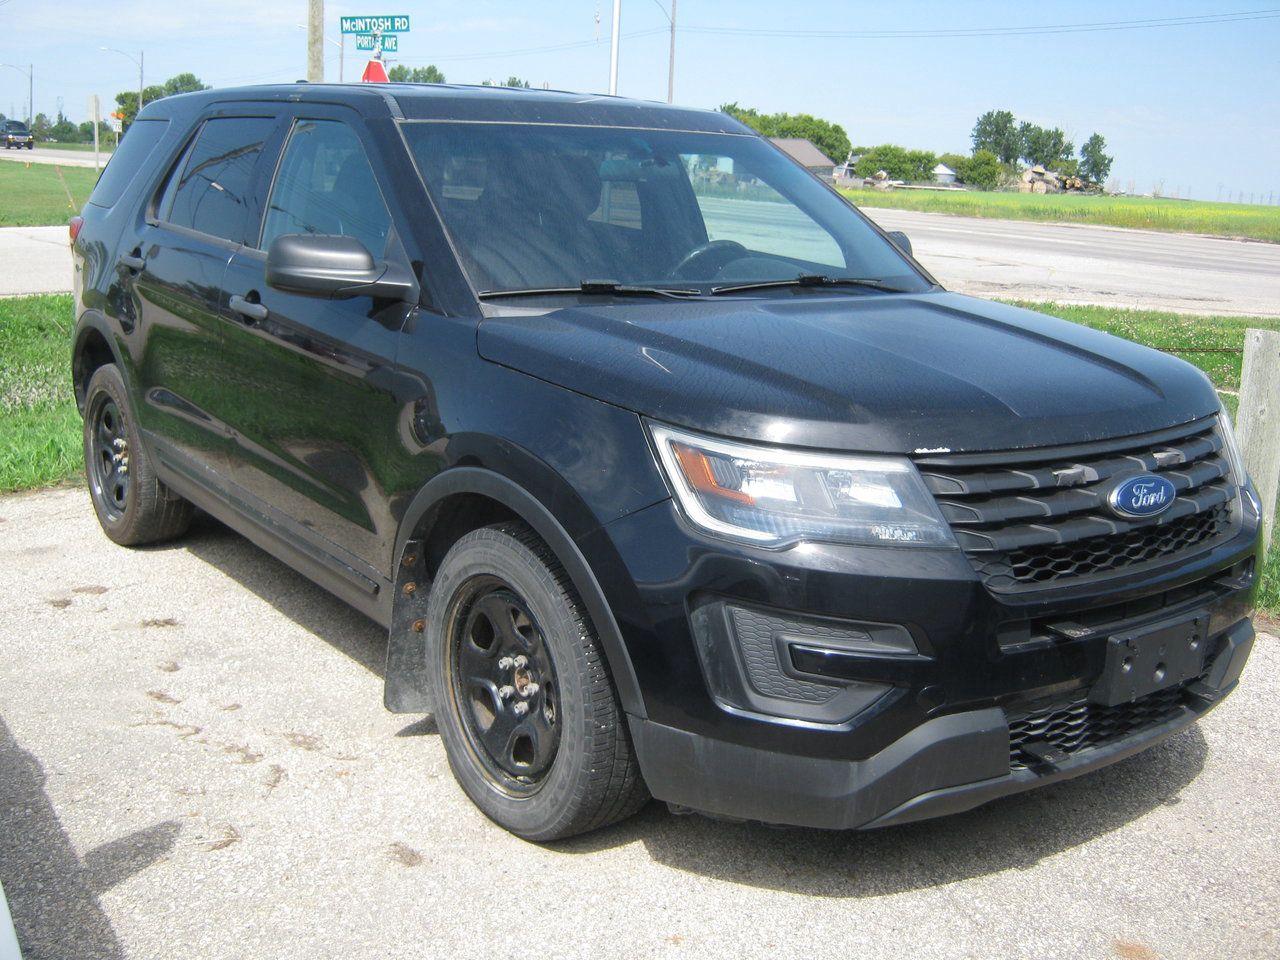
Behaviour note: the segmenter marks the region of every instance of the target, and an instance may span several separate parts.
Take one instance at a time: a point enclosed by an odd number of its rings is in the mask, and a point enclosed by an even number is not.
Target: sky
[[[1103,135],[1116,162],[1111,174],[1121,188],[1206,199],[1280,199],[1280,8],[1261,0],[1122,2],[1087,0],[1016,2],[777,0],[677,0],[676,103],[710,109],[730,100],[765,111],[807,112],[841,124],[856,145],[891,143],[941,152],[967,152],[974,119],[988,108],[1010,109],[1020,119],[1063,128],[1077,148],[1095,131]],[[72,120],[85,120],[90,94],[110,103],[118,91],[137,88],[137,65],[101,46],[144,52],[148,85],[188,70],[214,86],[291,81],[305,76],[305,0],[0,0],[0,64],[35,64],[36,110],[53,116],[60,100]],[[409,14],[412,28],[390,59],[412,66],[436,63],[451,82],[472,83],[518,75],[539,86],[590,92],[608,91],[611,0],[326,0],[328,35],[337,41],[340,15]],[[643,99],[666,100],[669,0],[623,0],[618,93]],[[0,66],[0,112],[24,116],[28,80],[20,71]],[[1247,13],[1254,17],[1227,22],[1117,29],[1114,22]],[[357,78],[364,61],[347,38],[346,79]],[[1104,29],[1016,34],[1010,30],[1086,25],[1111,24]],[[328,80],[338,78],[338,47],[326,43]]]

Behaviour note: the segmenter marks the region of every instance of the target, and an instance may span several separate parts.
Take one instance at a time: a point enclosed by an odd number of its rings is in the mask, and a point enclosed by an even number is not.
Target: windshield
[[[584,281],[609,280],[631,285],[672,286],[706,293],[716,286],[819,275],[876,280],[893,289],[918,292],[929,286],[900,253],[837,196],[761,138],[743,135],[541,124],[406,122],[402,127],[417,164],[475,288],[480,292],[576,288]]]
[[[17,121],[8,121],[5,126],[7,132],[27,133],[28,129],[25,123]]]

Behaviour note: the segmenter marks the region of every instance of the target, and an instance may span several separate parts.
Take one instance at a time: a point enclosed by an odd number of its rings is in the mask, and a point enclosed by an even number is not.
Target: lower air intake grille
[[[1178,554],[1214,539],[1230,530],[1230,510],[1226,507],[1219,507],[1206,513],[1194,514],[1168,524],[1138,528],[1119,536],[1099,536],[1071,543],[1028,547],[997,555],[974,555],[975,566],[984,577],[995,583],[1012,581],[1021,584],[1049,584],[1062,578],[1080,577],[1134,565]]]
[[[1108,707],[1081,700],[1048,708],[1010,719],[1010,765],[1013,770],[1027,769],[1028,761],[1022,750],[1024,744],[1040,741],[1048,743],[1067,754],[1102,745],[1166,722],[1178,716],[1184,701],[1184,687],[1173,687],[1146,696],[1127,704]]]

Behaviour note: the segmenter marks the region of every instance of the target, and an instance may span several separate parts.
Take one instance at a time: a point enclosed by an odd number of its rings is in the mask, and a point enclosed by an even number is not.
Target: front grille
[[[1041,589],[1065,581],[1104,576],[1193,551],[1230,534],[1237,491],[1214,417],[1181,427],[1121,440],[1000,454],[977,454],[919,458],[916,464],[960,544],[990,590],[1000,592]],[[1156,472],[1174,484],[1176,500],[1161,516],[1147,520],[1126,520],[1113,515],[1107,505],[1107,496],[1120,478]]]
[[[1023,745],[1035,742],[1046,742],[1068,754],[1112,742],[1172,720],[1182,712],[1185,688],[1180,686],[1158,691],[1129,703],[1110,707],[1095,704],[1083,699],[1063,705],[1047,708],[1009,720],[1010,743],[1009,747],[1010,765],[1013,770],[1025,769],[1035,761],[1023,754]]]

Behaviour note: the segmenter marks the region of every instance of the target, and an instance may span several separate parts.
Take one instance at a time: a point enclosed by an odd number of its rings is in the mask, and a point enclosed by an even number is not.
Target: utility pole
[[[677,0],[671,0],[670,26],[669,59],[668,91],[667,102],[670,104],[674,102],[675,49],[676,43],[676,16]]]
[[[618,73],[619,43],[621,8],[621,0],[613,0],[610,73],[609,95],[616,95],[618,88]]]
[[[324,0],[309,0],[307,78],[308,82],[319,83],[324,82]]]
[[[669,22],[670,33],[669,46],[668,83],[667,103],[673,103],[674,97],[674,80],[675,58],[676,28],[677,0],[671,0],[671,9],[669,14],[660,0],[654,0],[655,5],[657,5]]]

